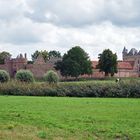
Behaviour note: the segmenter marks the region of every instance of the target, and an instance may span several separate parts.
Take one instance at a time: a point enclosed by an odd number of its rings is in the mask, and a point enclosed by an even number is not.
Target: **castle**
[[[27,55],[25,54],[24,56],[21,54],[15,58],[7,58],[5,59],[5,63],[0,65],[0,69],[7,70],[5,71],[9,72],[10,76],[13,77],[14,77],[17,71],[21,69],[25,69],[29,70],[33,73],[36,78],[40,78],[43,77],[44,74],[49,70],[54,70],[54,63],[60,59],[58,58],[49,58],[51,59],[47,62],[46,63],[41,55],[39,55],[33,64],[28,64]]]
[[[24,57],[21,53],[17,58],[7,58],[5,59],[5,63],[0,65],[0,69],[6,70],[11,75],[9,76],[14,77],[17,71],[21,69],[25,69],[29,70],[33,73],[36,78],[40,78],[49,70],[55,70],[54,67],[55,62],[56,62],[61,59],[59,58],[49,58],[51,59],[46,62],[44,60],[42,56],[40,54],[37,58],[33,64],[28,64],[27,56],[25,53]],[[140,50],[139,52],[134,48],[132,48],[128,53],[128,51],[124,46],[124,48],[122,53],[123,59],[122,61],[118,61],[118,73],[113,76],[117,77],[140,77]],[[99,71],[96,66],[98,65],[98,61],[92,61],[93,70],[93,74],[89,76],[93,78],[100,78],[104,77],[104,73]],[[88,75],[84,75],[83,77],[89,77]]]
[[[131,67],[130,74],[130,78],[132,74],[132,76],[140,77],[140,49],[139,51],[134,48],[132,48],[128,53],[128,50],[124,47],[122,54],[123,56],[123,62],[125,62],[129,63],[129,64]]]
[[[122,53],[122,57],[123,59],[122,61],[118,61],[118,73],[117,73],[113,76],[118,77],[140,77],[140,51],[138,51],[134,48],[132,48],[128,53],[128,51],[125,46]],[[96,67],[98,63],[98,61],[92,61],[94,70],[94,72],[92,76],[93,77],[104,77],[104,73],[103,72],[99,72],[99,68],[98,70]]]
[[[122,54],[123,59],[122,63],[126,64],[129,69],[127,70],[124,76],[127,77],[140,77],[140,51],[138,51],[134,48],[132,48],[128,53],[128,50],[124,47]],[[118,64],[118,71],[119,69],[120,71],[120,76],[121,74],[121,70],[120,70],[119,66],[119,62]],[[121,61],[120,64],[121,66]],[[122,71],[124,73],[123,71],[125,70]],[[118,72],[119,74],[119,71]]]

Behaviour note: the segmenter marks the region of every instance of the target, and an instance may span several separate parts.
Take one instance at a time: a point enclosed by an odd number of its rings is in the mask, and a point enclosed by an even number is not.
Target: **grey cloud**
[[[124,45],[130,49],[133,47],[139,48],[140,42],[140,29],[139,25],[140,15],[139,4],[140,4],[139,0],[74,0],[11,0],[0,0],[0,46],[1,50],[6,49],[13,52],[16,56],[18,52],[26,52],[30,54],[36,50],[45,50],[43,49],[51,50],[53,49],[61,51],[63,53],[75,45],[79,45],[89,53],[92,59],[97,57],[98,53],[102,52],[103,49],[108,48],[119,54],[119,58],[121,58],[121,52]],[[65,28],[70,27],[72,28]]]
[[[11,21],[16,20],[21,17],[22,17],[23,13],[22,5],[19,3],[15,3],[15,0],[9,0],[11,1],[7,0],[0,0],[0,22],[13,22]]]
[[[30,32],[26,31],[17,31],[15,30],[14,32],[10,31],[12,32],[2,34],[1,36],[0,34],[0,42],[4,43],[8,43],[18,45],[23,45],[27,44],[40,42],[41,40],[36,36]]]
[[[27,12],[25,12],[24,15],[29,18],[37,22],[47,22],[47,19],[44,14],[37,13],[33,13],[31,14]]]
[[[29,5],[32,10],[32,12],[28,12],[28,15],[26,12],[26,15],[36,22],[50,22],[57,25],[63,25],[78,26],[76,27],[88,24],[92,24],[95,20],[96,23],[96,19],[98,21],[103,16],[99,16],[100,12],[100,8],[97,7],[96,3],[98,4],[99,3],[101,7],[103,6],[102,3],[98,2],[97,2],[93,3],[92,0],[82,0],[84,1],[79,0],[75,1],[75,0],[68,1],[64,0],[60,0],[58,1],[54,0],[48,1],[50,0],[33,0],[31,4],[31,1],[26,3]],[[99,15],[96,15],[96,11],[97,13]],[[44,19],[41,18],[43,17]],[[35,4],[32,4],[33,3]]]
[[[24,44],[35,43],[40,41],[40,39],[36,33],[35,34],[34,27],[29,23],[28,19],[25,18],[23,14],[26,10],[26,9],[23,4],[22,1],[10,0],[0,0],[0,42],[2,43],[6,43],[22,45]]]
[[[140,24],[140,7],[139,9],[140,1],[138,0],[107,0],[109,1],[103,0],[75,0],[68,1],[64,0],[36,0],[32,0],[28,1],[26,0],[27,4],[32,10],[32,12],[28,12],[28,15],[26,12],[26,16],[31,19],[37,22],[50,22],[57,25],[66,25],[70,26],[77,27],[88,25],[97,24],[101,23],[105,21],[109,21],[113,23],[113,24],[125,26],[139,26]],[[49,15],[49,16],[46,15],[50,14]]]
[[[117,1],[113,0],[109,0],[109,2],[105,5],[105,9],[106,13],[105,18],[106,19],[109,21],[110,21],[114,24],[118,25],[119,26],[140,26],[140,8],[139,10],[140,1],[138,0],[115,0]]]
[[[3,43],[8,43],[18,45],[22,45],[27,44],[40,42],[41,40],[37,33],[35,32],[35,28],[30,26],[29,22],[28,24],[26,23],[25,25],[24,20],[21,20],[21,21],[9,24],[8,23],[6,24],[7,23],[4,24],[0,23],[0,42]]]
[[[15,33],[11,34],[2,40],[7,43],[9,43],[7,42],[17,45],[24,45],[33,43],[37,43],[40,42],[39,38],[30,33],[26,32],[22,32],[18,33]]]

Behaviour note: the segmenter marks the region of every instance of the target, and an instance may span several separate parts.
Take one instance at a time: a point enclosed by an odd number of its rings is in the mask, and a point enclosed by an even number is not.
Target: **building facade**
[[[0,69],[6,70],[11,75],[9,76],[14,77],[17,71],[21,69],[25,69],[29,70],[33,73],[36,78],[40,78],[49,70],[55,70],[54,67],[55,62],[56,62],[61,59],[59,58],[49,58],[51,59],[46,62],[44,60],[42,56],[40,54],[34,63],[32,64],[28,64],[27,56],[25,53],[24,57],[21,53],[17,58],[7,58],[5,59],[5,63],[0,65]],[[128,52],[128,50],[124,47],[122,54],[123,58],[123,60],[122,61],[118,61],[118,73],[113,76],[117,77],[140,77],[140,52],[133,48]],[[99,71],[96,66],[98,65],[98,61],[92,61],[93,70],[93,74],[91,75],[90,76],[92,78],[102,78],[104,77],[104,73]],[[89,77],[89,76],[90,75],[85,75],[82,77]]]
[[[122,61],[118,61],[118,73],[117,73],[113,76],[118,77],[140,77],[140,51],[139,51],[134,48],[132,48],[128,53],[128,50],[124,47],[122,54],[122,55],[123,60]],[[99,72],[99,69],[96,68],[97,64],[98,66],[98,61],[92,61],[93,66],[94,70],[92,77],[98,77],[96,78],[100,77],[100,78],[104,77],[104,73],[103,72]]]
[[[54,67],[54,63],[60,59],[58,58],[52,58],[46,63],[41,55],[39,56],[38,57],[34,63],[32,64],[28,64],[27,56],[25,53],[24,57],[21,53],[18,57],[17,55],[17,58],[9,58],[5,59],[5,63],[0,65],[0,69],[6,70],[10,75],[12,77],[14,77],[17,71],[21,69],[25,69],[29,70],[33,73],[36,78],[40,78],[43,77],[44,74],[49,70],[55,70]]]

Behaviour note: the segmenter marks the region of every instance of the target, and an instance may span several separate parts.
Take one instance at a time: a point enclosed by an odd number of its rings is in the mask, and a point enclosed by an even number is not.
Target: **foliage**
[[[33,82],[34,80],[34,78],[32,72],[28,70],[19,70],[16,74],[16,78],[18,81],[25,82]]]
[[[46,139],[46,135],[47,136],[45,131],[42,131],[38,132],[38,137],[44,139]]]
[[[10,82],[2,84],[0,84],[0,94],[9,95],[20,95],[39,96],[59,96],[78,97],[114,97],[120,98],[124,97],[131,98],[140,98],[140,81],[134,81],[136,80],[132,81],[122,81],[119,83],[114,82],[116,81],[107,81],[109,82],[104,81],[96,82],[92,81],[86,82],[63,82],[55,85],[42,83],[31,83],[29,84],[17,82]]]
[[[105,50],[104,50],[102,54],[99,54],[99,63],[97,67],[97,68],[101,69],[99,70],[105,72],[105,76],[108,76],[110,73],[112,77],[116,72],[117,74],[117,55],[112,53],[112,51],[108,49],[107,49]]]
[[[32,53],[32,61],[34,62],[40,54],[41,55],[42,55],[46,63],[51,57],[53,57],[61,58],[61,53],[59,51],[55,51],[55,50],[49,52],[45,50],[44,51],[40,51],[36,50],[34,53],[33,55]]]
[[[49,97],[45,98],[39,97],[31,97],[23,96],[25,97],[15,96],[0,96],[0,124],[1,140],[38,140],[42,138],[49,140],[102,140],[118,140],[116,139],[125,140],[139,140],[140,136],[140,103],[139,99],[132,99],[94,98],[73,98]]]
[[[53,57],[61,58],[61,53],[58,51],[52,50],[54,51],[50,51],[48,55],[49,55],[49,60],[52,56]]]
[[[30,64],[33,64],[33,61],[29,61],[26,63]]]
[[[42,55],[46,63],[49,57],[48,52],[46,50],[42,51],[35,50],[37,51],[33,52],[35,53],[31,55],[33,63],[34,62],[40,54],[41,55]]]
[[[58,61],[55,66],[56,70],[60,70],[61,74],[66,77],[69,76],[73,77],[78,78],[79,75],[88,74],[92,74],[92,68],[91,61],[90,61],[88,56],[86,52],[81,48],[79,46],[75,46],[77,47],[74,47],[67,52],[67,54],[64,54],[63,59],[62,57],[62,61]]]
[[[10,58],[11,56],[12,55],[8,52],[2,51],[4,52],[0,52],[0,64],[4,64],[4,62],[6,58]]]
[[[1,83],[8,82],[10,78],[10,77],[8,72],[4,70],[0,70],[0,81]]]
[[[59,79],[59,77],[57,73],[51,70],[47,72],[44,76],[45,81],[46,81],[50,84],[54,83],[58,83]]]

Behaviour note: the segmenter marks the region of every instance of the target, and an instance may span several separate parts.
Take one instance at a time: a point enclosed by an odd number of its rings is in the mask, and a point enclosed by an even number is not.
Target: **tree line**
[[[94,72],[92,65],[92,63],[87,53],[79,46],[75,46],[69,50],[62,56],[60,52],[55,50],[49,52],[45,50],[43,51],[36,51],[31,55],[32,61],[27,62],[30,63],[34,63],[34,62],[40,54],[41,55],[42,55],[45,61],[46,62],[53,57],[56,58],[61,58],[61,60],[57,61],[54,66],[56,70],[60,71],[61,75],[67,78],[68,77],[75,77],[76,79],[81,75],[87,74],[90,75]],[[109,74],[113,77],[116,72],[117,74],[117,57],[116,53],[114,53],[109,49],[105,49],[98,57],[99,59],[97,67],[100,71],[105,73],[105,76],[109,76]],[[4,64],[4,60],[8,57],[11,57],[11,54],[8,52],[2,51],[4,52],[0,52],[0,64]]]

